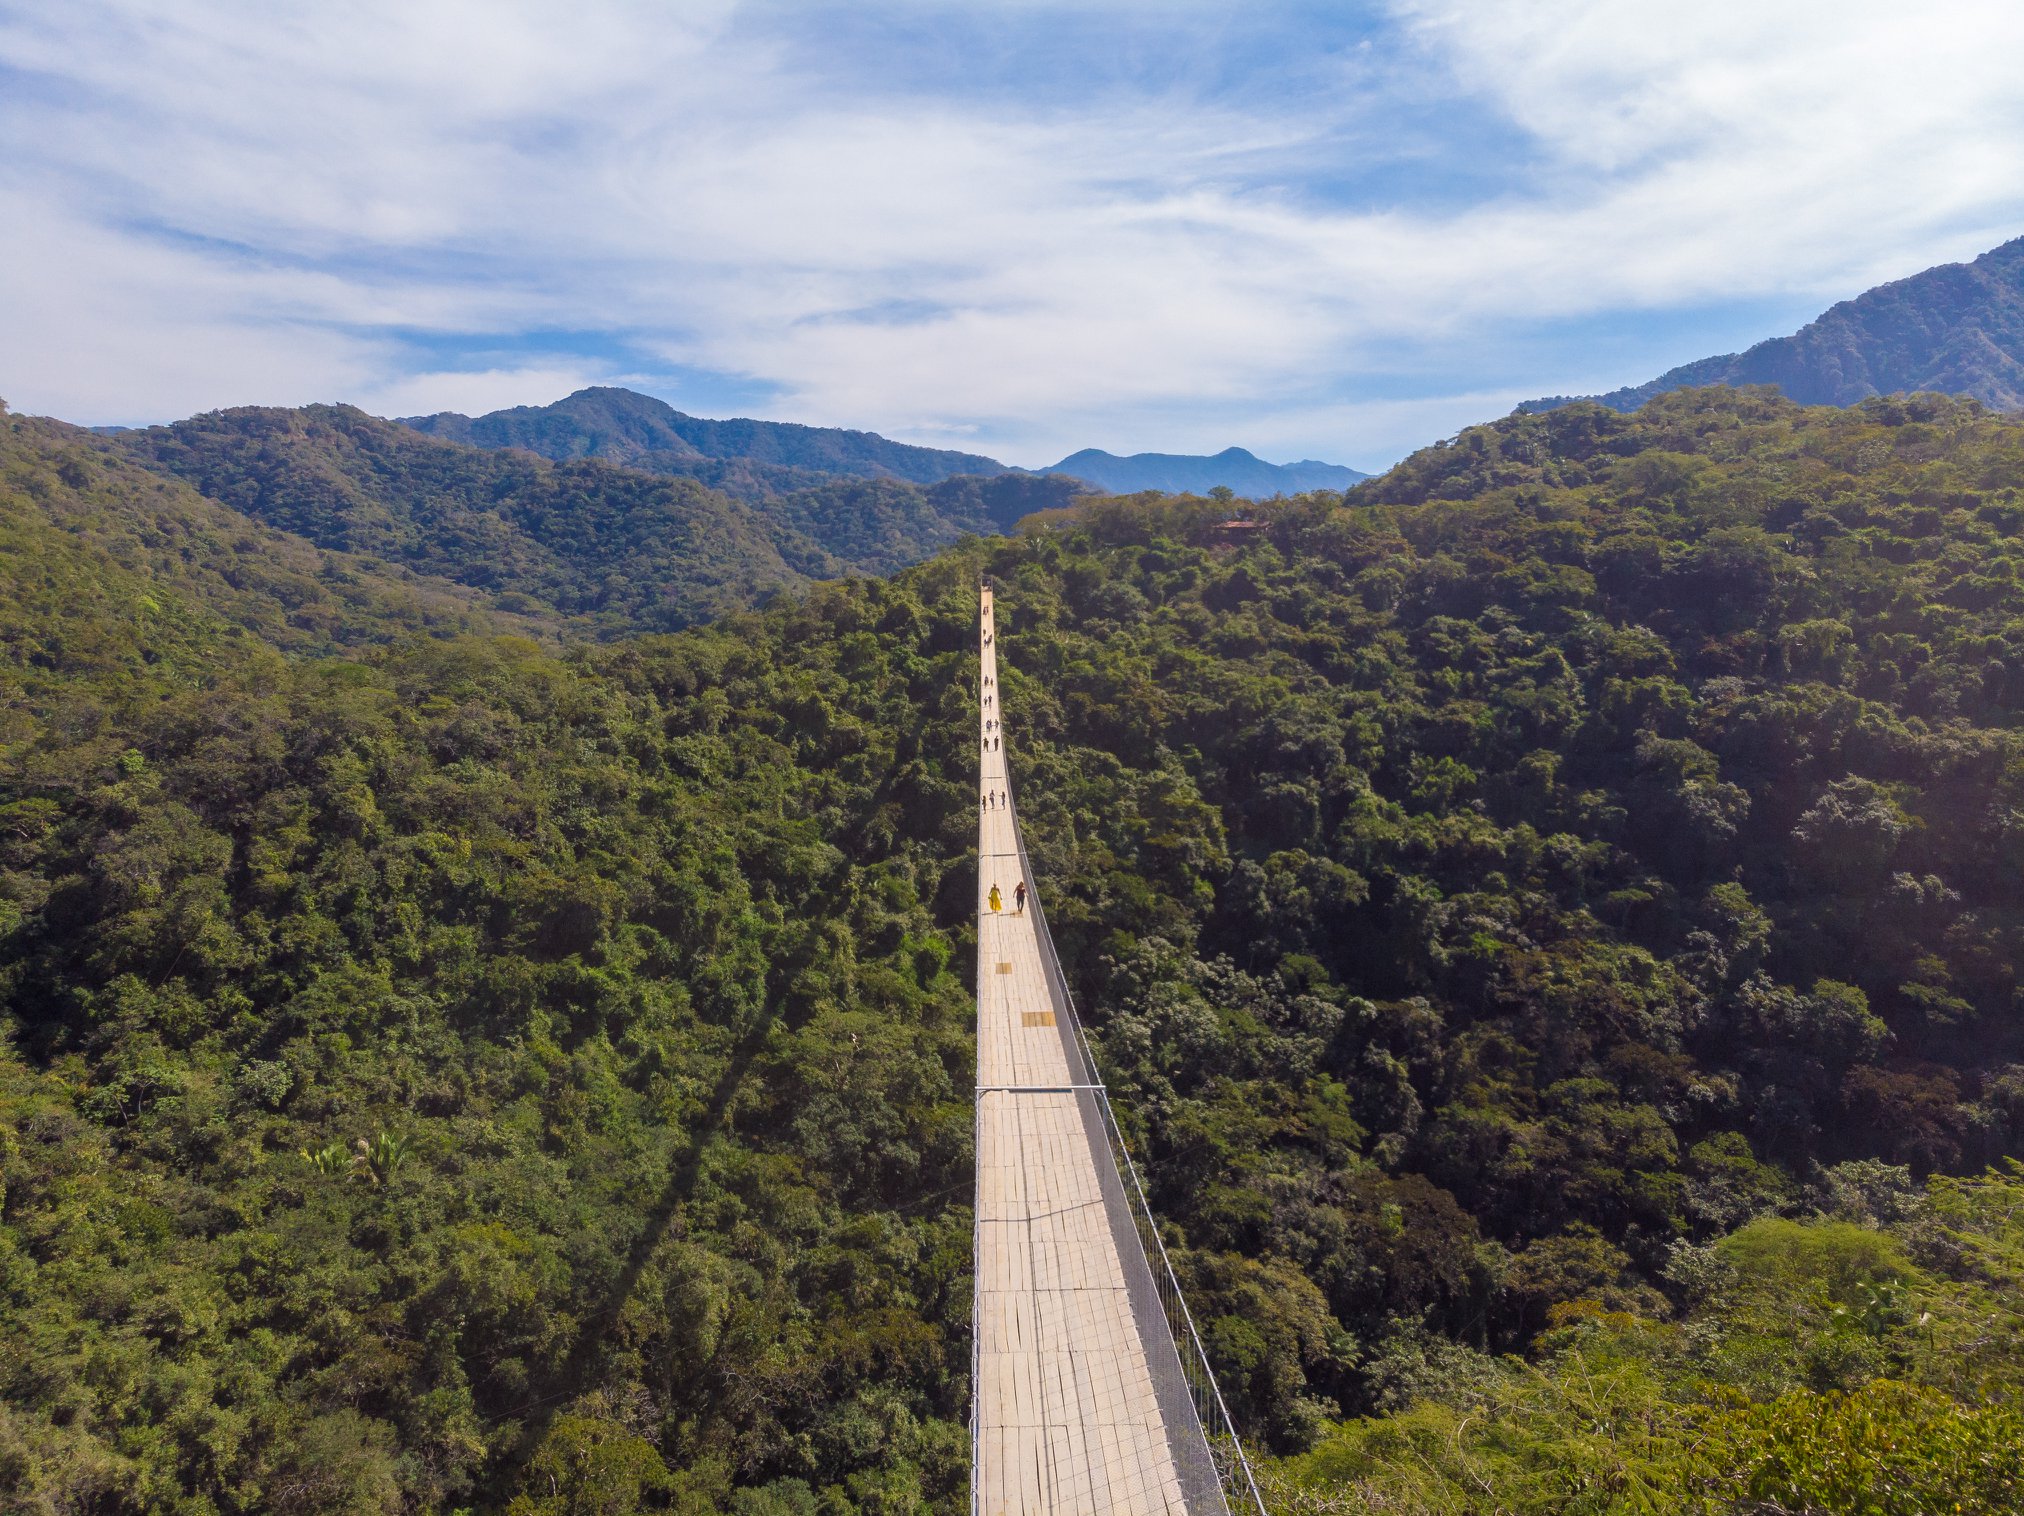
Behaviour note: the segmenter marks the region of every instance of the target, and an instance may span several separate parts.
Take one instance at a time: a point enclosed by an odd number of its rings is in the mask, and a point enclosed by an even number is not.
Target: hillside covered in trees
[[[557,460],[596,458],[653,471],[745,482],[746,487],[769,493],[841,477],[893,480],[928,485],[959,475],[993,476],[1007,472],[1004,465],[986,456],[899,443],[870,432],[744,418],[719,420],[690,416],[653,397],[623,388],[595,385],[546,406],[517,406],[473,418],[452,411],[400,419],[400,424],[438,438],[488,448],[520,448]]]
[[[8,530],[84,508],[136,591],[157,578],[193,610],[171,624],[120,594],[98,603],[91,657],[52,631],[10,638],[0,748],[0,1339],[0,1483],[49,1508],[99,1511],[954,1512],[965,1508],[975,582],[998,584],[1008,748],[1047,909],[1229,1395],[1283,1511],[1976,1510],[2016,1505],[2024,1207],[2024,1042],[2017,973],[2024,922],[2024,425],[1936,397],[1809,411],[1762,392],[1681,391],[1628,416],[1584,405],[1474,428],[1350,492],[1282,503],[1238,543],[1214,503],[1147,496],[1078,506],[884,579],[828,584],[698,628],[554,647],[422,620],[382,639],[303,633],[268,607],[321,585],[322,568],[249,599],[246,577],[279,551],[206,522],[203,571],[152,543],[155,476],[104,475],[101,448],[6,418]],[[8,615],[60,628],[66,599],[26,583]]]
[[[578,636],[678,629],[761,601],[770,594],[853,572],[882,574],[918,561],[969,533],[1003,531],[1027,513],[1064,504],[1078,487],[1066,479],[964,476],[925,486],[892,479],[836,479],[744,500],[700,482],[587,458],[556,462],[516,449],[491,450],[433,439],[343,405],[292,409],[246,408],[209,413],[167,426],[119,433],[107,446],[257,520],[330,548],[360,553],[482,593],[494,608],[552,620]]]
[[[258,522],[172,478],[158,477],[78,428],[43,419],[10,417],[0,405],[0,639],[7,651],[0,665],[15,713],[23,709],[17,686],[41,690],[81,676],[121,681],[137,672],[195,680],[256,652],[319,655],[420,636],[525,630],[533,624],[491,607],[483,594],[370,557],[321,546]]]

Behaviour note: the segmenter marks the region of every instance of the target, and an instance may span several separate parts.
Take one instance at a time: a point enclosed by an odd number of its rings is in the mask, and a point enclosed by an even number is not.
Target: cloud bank
[[[304,9],[214,0],[164,9],[134,0],[0,9],[0,251],[0,389],[14,405],[88,422],[161,419],[224,404],[346,399],[387,414],[545,402],[585,382],[630,382],[694,409],[849,425],[1041,463],[1081,445],[1202,451],[1227,445],[1372,465],[1531,394],[1603,388],[1788,328],[1826,302],[2024,231],[2024,13],[1994,3],[1609,5],[1581,0],[1406,0],[1364,11],[1216,6],[586,4],[570,7],[427,0]]]

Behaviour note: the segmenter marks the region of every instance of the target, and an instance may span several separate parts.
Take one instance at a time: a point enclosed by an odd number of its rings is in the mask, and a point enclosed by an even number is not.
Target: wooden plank
[[[977,1508],[990,1514],[1180,1512],[1179,1484],[1153,1390],[1147,1354],[1130,1311],[1124,1268],[1102,1204],[1100,1166],[1113,1161],[1107,1148],[1092,1145],[1073,1094],[1020,1093],[997,1088],[979,1095],[977,1170]],[[1031,916],[988,909],[991,886],[1008,898],[1018,882],[1016,822],[1010,808],[979,804],[978,1086],[1060,1085],[1075,1082],[1060,1036]],[[1008,791],[1001,725],[999,749],[982,754],[979,797]],[[996,682],[996,638],[982,649],[983,675]],[[981,600],[981,628],[996,630],[989,591]],[[980,722],[1003,718],[995,704],[987,716],[980,698]]]

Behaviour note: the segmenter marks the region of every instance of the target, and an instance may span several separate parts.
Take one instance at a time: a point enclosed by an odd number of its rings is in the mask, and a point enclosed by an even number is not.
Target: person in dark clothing
[[[1027,895],[1027,887],[1022,879],[1015,887],[1014,898],[1016,912],[1023,913],[1025,903]]]

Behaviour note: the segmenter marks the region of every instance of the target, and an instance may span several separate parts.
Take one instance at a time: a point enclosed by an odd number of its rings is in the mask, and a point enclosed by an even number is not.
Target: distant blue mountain
[[[1203,494],[1220,486],[1251,499],[1323,489],[1342,490],[1370,476],[1349,467],[1310,460],[1281,465],[1269,464],[1242,448],[1232,447],[1212,456],[1144,453],[1123,458],[1098,449],[1085,449],[1040,472],[1066,474],[1113,493],[1131,493],[1143,490]]]
[[[592,457],[654,472],[692,477],[745,498],[760,499],[845,478],[886,478],[930,485],[959,476],[1063,474],[1109,492],[1149,490],[1202,494],[1220,485],[1249,498],[1347,487],[1368,476],[1351,468],[1311,461],[1274,466],[1235,446],[1213,456],[1142,454],[1121,458],[1094,448],[1075,453],[1049,470],[1021,471],[984,456],[899,443],[873,433],[746,419],[712,420],[686,415],[649,396],[615,387],[584,389],[550,405],[516,407],[473,418],[455,413],[399,418],[399,424],[441,439],[488,448],[521,448],[561,461]]]

